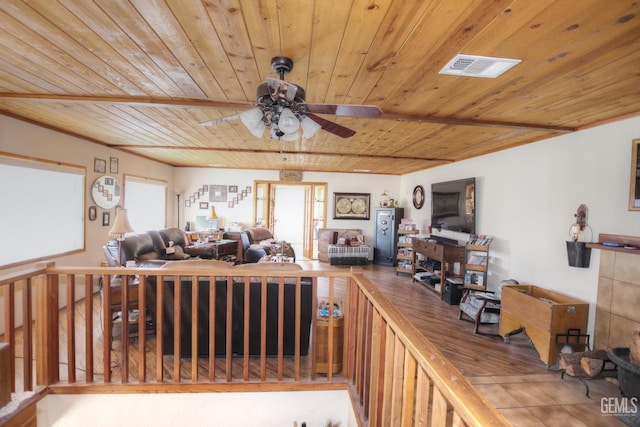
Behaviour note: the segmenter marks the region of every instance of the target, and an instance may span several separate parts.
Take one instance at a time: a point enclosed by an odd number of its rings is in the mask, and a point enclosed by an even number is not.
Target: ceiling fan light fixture
[[[278,128],[286,134],[296,133],[300,125],[300,123],[290,108],[284,108],[278,119]]]
[[[284,141],[290,142],[295,141],[299,139],[299,132],[295,131],[297,132],[291,133],[285,133],[280,139]]]
[[[263,120],[264,115],[262,110],[259,108],[254,108],[244,112],[240,114],[240,119],[247,129],[251,130],[257,127]]]
[[[303,116],[300,122],[300,126],[301,126],[304,138],[311,138],[321,129],[321,125],[306,116]]]

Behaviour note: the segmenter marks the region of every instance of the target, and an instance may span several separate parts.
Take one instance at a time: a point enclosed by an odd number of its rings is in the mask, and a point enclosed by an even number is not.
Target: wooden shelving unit
[[[426,288],[435,291],[443,300],[445,287],[448,278],[453,280],[460,279],[452,274],[453,265],[457,262],[464,263],[464,246],[458,246],[454,244],[446,244],[430,239],[412,238],[414,260],[413,261],[413,281],[420,283]],[[416,274],[420,272],[428,272],[437,278],[437,284],[432,283],[429,279],[419,279]],[[418,255],[424,257],[419,266],[418,262]],[[435,265],[440,266],[435,269]]]
[[[396,253],[397,261],[396,274],[403,273],[413,275],[414,269],[413,262],[414,264],[414,256],[412,242],[413,237],[419,233],[419,230],[414,228],[410,229],[403,224],[401,224],[398,231],[397,255]]]
[[[463,278],[463,284],[466,289],[486,290],[487,282],[487,277],[489,257],[489,245],[468,243],[465,247],[465,272]]]

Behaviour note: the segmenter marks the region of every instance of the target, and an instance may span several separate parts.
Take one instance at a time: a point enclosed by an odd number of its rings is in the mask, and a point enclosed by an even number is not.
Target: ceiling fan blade
[[[314,114],[307,114],[307,117],[319,124],[322,128],[324,130],[334,134],[342,138],[347,138],[352,137],[356,133],[354,130],[350,129],[331,121],[325,119]]]
[[[234,115],[228,116],[208,121],[199,123],[200,126],[209,126],[216,125],[221,123],[235,120],[239,118],[241,114],[236,114]]]
[[[382,111],[378,106],[370,105],[339,104],[338,104],[305,104],[310,112],[318,114],[328,114],[340,116],[347,116],[367,118],[378,118],[382,116]]]

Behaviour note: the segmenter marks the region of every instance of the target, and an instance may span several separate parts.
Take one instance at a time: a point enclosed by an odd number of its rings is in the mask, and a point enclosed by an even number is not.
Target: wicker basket
[[[316,362],[316,372],[321,373],[328,373],[331,369],[331,373],[339,373],[342,369],[343,348],[344,328],[344,321],[342,316],[333,318],[332,361],[330,370],[329,363],[329,327],[330,321],[328,317],[318,317],[316,320],[317,341]]]

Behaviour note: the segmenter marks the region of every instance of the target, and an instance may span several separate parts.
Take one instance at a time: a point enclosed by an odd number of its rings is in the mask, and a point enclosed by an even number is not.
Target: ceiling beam
[[[188,146],[169,146],[147,145],[109,145],[110,148],[135,152],[136,149],[174,150],[182,150],[203,151],[233,153],[258,154],[282,154],[295,155],[318,156],[326,156],[363,159],[381,159],[390,160],[411,161],[446,162],[448,163],[455,161],[451,159],[431,158],[418,158],[414,156],[391,156],[367,154],[366,155],[345,153],[327,152],[319,152],[317,151],[311,152],[288,150],[267,150],[245,149],[224,148],[212,147]]]
[[[243,101],[231,101],[204,99],[182,98],[168,98],[164,99],[143,97],[123,97],[89,96],[38,94],[0,93],[0,100],[49,102],[76,103],[109,104],[115,105],[120,104],[151,107],[174,108],[178,107],[189,108],[211,108],[244,109],[257,105],[255,102]],[[567,133],[577,131],[571,127],[542,125],[536,124],[461,119],[446,117],[412,115],[386,112],[379,118],[389,120],[408,121],[456,126],[467,126],[523,129],[528,130],[545,131],[555,133]]]

